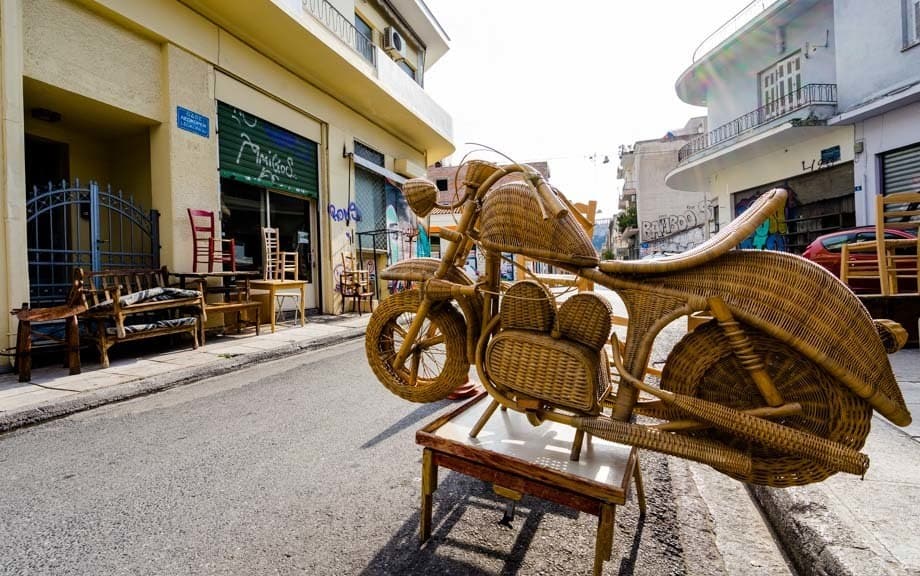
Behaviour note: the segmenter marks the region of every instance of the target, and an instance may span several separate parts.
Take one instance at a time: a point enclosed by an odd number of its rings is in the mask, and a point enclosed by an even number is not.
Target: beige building
[[[300,253],[300,277],[308,281],[306,307],[327,312],[339,310],[335,271],[343,251],[354,251],[357,236],[385,224],[388,200],[406,177],[425,175],[425,167],[453,152],[451,118],[424,90],[424,74],[448,49],[448,37],[422,0],[0,0],[0,50],[3,128],[0,152],[2,160],[0,238],[0,304],[5,311],[28,300],[37,305],[55,302],[65,294],[73,268],[147,267],[162,264],[177,272],[192,270],[192,238],[187,209],[208,209],[217,215],[217,234],[235,240],[237,266],[257,269],[262,262],[260,226],[279,227],[283,249]],[[6,313],[0,315],[0,329],[11,346],[16,328]]]

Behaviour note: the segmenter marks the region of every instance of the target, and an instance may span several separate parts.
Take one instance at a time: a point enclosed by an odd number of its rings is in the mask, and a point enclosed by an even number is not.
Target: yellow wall
[[[341,151],[352,151],[355,139],[385,154],[387,168],[393,171],[397,157],[425,167],[427,155],[353,110],[333,94],[323,92],[180,3],[172,0],[0,0],[23,4],[22,74],[54,88],[75,107],[96,101],[133,114],[146,125],[107,139],[95,136],[91,127],[59,126],[25,119],[28,133],[70,143],[70,174],[123,187],[142,203],[161,211],[161,260],[173,270],[191,269],[191,238],[185,209],[190,207],[218,209],[219,177],[217,166],[216,101],[221,84],[246,87],[235,95],[245,103],[229,102],[320,143],[319,247],[324,312],[340,309],[332,272],[343,250],[353,250],[344,222],[331,222],[327,215],[328,204],[346,208],[349,198],[354,199],[354,182],[349,161]],[[177,105],[209,117],[212,131],[208,139],[176,128]],[[371,22],[381,33],[386,22],[372,8]],[[370,5],[361,1],[358,7],[364,14]]]

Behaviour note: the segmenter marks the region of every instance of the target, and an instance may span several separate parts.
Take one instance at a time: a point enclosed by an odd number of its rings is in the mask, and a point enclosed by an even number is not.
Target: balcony
[[[769,8],[784,0],[754,0],[746,6],[701,42],[693,53],[692,59],[694,63],[727,40],[740,30],[753,21]]]
[[[757,128],[778,123],[792,114],[807,108],[813,108],[819,106],[828,106],[832,108],[822,115],[824,119],[836,113],[837,91],[835,84],[808,84],[797,90],[784,95],[772,102],[712,130],[692,140],[678,151],[678,163],[682,164],[702,153],[718,147],[724,143],[749,133],[753,133]],[[814,116],[817,110],[813,109],[809,111],[809,117]]]
[[[375,46],[372,41],[357,30],[351,21],[343,15],[331,4],[326,0],[302,0],[303,8],[312,15],[372,65],[377,67]]]

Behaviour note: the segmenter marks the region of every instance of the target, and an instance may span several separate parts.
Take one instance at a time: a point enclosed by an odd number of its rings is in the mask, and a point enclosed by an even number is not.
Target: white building
[[[712,223],[712,199],[703,191],[685,191],[672,188],[665,183],[665,177],[678,165],[678,151],[705,131],[705,117],[691,118],[683,128],[667,132],[662,138],[639,141],[630,147],[621,149],[619,175],[625,182],[620,204],[621,209],[628,210],[633,203],[636,207],[638,242],[637,256],[641,257],[649,254],[685,251],[703,242],[714,230]]]

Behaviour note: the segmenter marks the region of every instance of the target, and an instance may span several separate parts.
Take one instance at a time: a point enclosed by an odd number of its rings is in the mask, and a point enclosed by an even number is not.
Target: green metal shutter
[[[920,190],[920,145],[915,145],[907,148],[887,153],[882,155],[883,194]]]
[[[318,147],[316,143],[222,102],[218,102],[219,154],[221,176],[259,186],[281,190],[312,198],[318,198]]]

